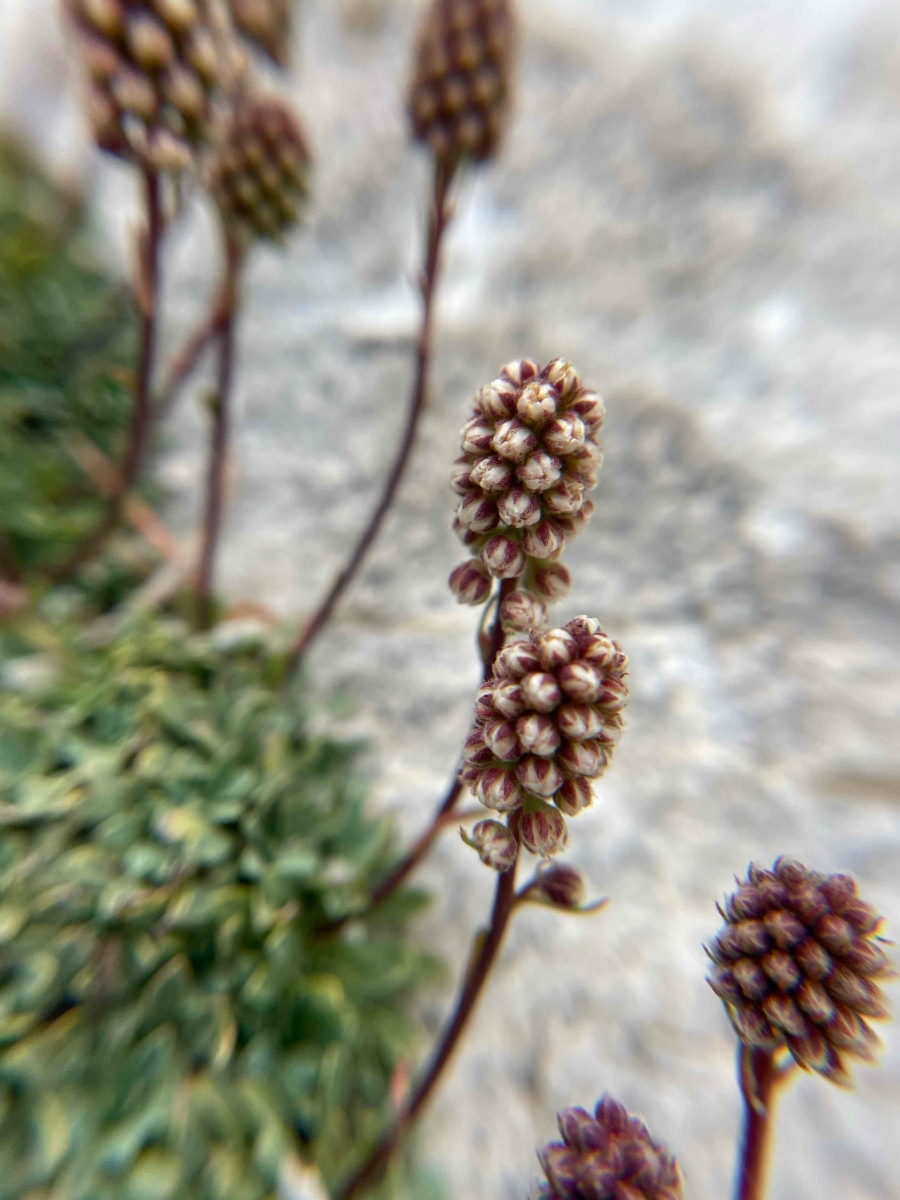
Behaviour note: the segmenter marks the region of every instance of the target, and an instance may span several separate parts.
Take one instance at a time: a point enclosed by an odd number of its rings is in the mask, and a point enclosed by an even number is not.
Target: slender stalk
[[[425,406],[431,353],[433,304],[439,270],[441,242],[452,213],[448,200],[453,172],[438,164],[435,169],[433,197],[429,220],[425,262],[421,283],[423,302],[422,322],[417,347],[417,365],[404,434],[392,468],[377,505],[344,566],[334,580],[331,587],[313,616],[305,625],[292,648],[288,660],[287,677],[293,674],[311,644],[328,622],[337,604],[353,580],[375,540],[394,499],[404,474],[415,442],[419,421]]]
[[[223,288],[215,297],[209,311],[197,328],[171,360],[168,371],[155,401],[155,419],[160,420],[166,415],[187,381],[198,365],[204,353],[215,340],[221,330],[224,310],[229,306],[228,292]]]
[[[335,1195],[335,1200],[351,1200],[381,1176],[409,1130],[431,1097],[470,1020],[498,954],[515,906],[515,888],[516,862],[509,870],[498,877],[490,923],[485,933],[476,940],[476,950],[463,981],[456,1006],[433,1054],[429,1067],[402,1110],[362,1165]]]
[[[66,581],[101,550],[120,522],[127,497],[139,474],[152,420],[151,386],[156,347],[160,252],[164,226],[160,181],[159,174],[145,167],[142,172],[147,224],[139,239],[135,296],[140,315],[140,349],[128,441],[117,484],[108,497],[104,515],[91,533],[87,535],[66,560],[51,573],[51,580],[55,583]]]
[[[226,248],[225,281],[222,294],[223,300],[216,329],[219,345],[217,386],[211,404],[212,426],[207,471],[206,494],[201,540],[201,550],[197,581],[195,622],[198,629],[210,628],[213,612],[213,579],[216,555],[221,527],[230,425],[230,402],[234,375],[236,314],[238,295],[238,283],[242,259],[240,247],[237,240],[226,234]]]
[[[465,788],[457,767],[453,780],[428,826],[387,876],[372,891],[366,911],[370,911],[384,903],[406,880],[426,856],[435,840],[450,824],[450,818]],[[503,598],[516,587],[516,580],[503,580],[496,599],[497,607],[491,629],[479,638],[479,642],[483,665],[483,681],[490,679],[495,658],[504,645],[504,632],[500,623],[499,608]],[[350,918],[341,916],[321,927],[320,931],[322,935],[337,932]]]
[[[759,1049],[750,1049],[741,1045],[739,1049],[739,1074],[744,1105],[744,1123],[736,1170],[734,1200],[766,1200],[774,1127],[774,1108],[780,1077],[773,1052]]]
[[[7,583],[16,584],[21,581],[21,572],[17,562],[11,545],[4,531],[0,530],[0,584],[5,580]]]

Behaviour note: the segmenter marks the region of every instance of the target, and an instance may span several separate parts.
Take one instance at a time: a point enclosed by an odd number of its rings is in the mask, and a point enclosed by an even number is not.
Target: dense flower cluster
[[[584,387],[571,364],[558,358],[542,369],[526,359],[504,366],[499,378],[478,393],[473,415],[461,432],[463,455],[455,462],[451,478],[453,488],[460,496],[456,521],[457,532],[476,557],[453,571],[450,586],[462,603],[481,604],[491,591],[491,577],[518,581],[516,591],[505,599],[501,616],[508,629],[539,628],[546,616],[544,600],[555,600],[567,592],[571,579],[559,560],[568,537],[580,531],[594,508],[586,495],[596,484],[601,455],[597,437],[605,417],[604,403],[597,393]]]
[[[463,158],[483,160],[493,155],[501,136],[510,92],[513,49],[513,24],[510,0],[434,0],[419,33],[409,107],[415,138],[430,146],[437,159],[450,169]]]
[[[568,1108],[559,1115],[558,1122],[563,1141],[551,1143],[538,1153],[547,1181],[540,1200],[682,1200],[683,1194],[677,1162],[660,1143],[653,1139],[643,1122],[627,1113],[622,1105],[605,1095],[598,1103],[593,1116],[582,1108]]]
[[[274,98],[247,97],[241,101],[233,117],[226,139],[211,168],[210,188],[225,218],[252,237],[278,238],[298,219],[303,201],[308,193],[310,157],[300,124],[282,100]]]
[[[478,692],[474,728],[464,744],[464,777],[484,806],[505,813],[521,810],[519,828],[523,844],[543,857],[557,852],[565,845],[566,828],[562,813],[571,817],[592,803],[591,781],[604,773],[620,735],[628,694],[625,679],[627,657],[592,618],[578,617],[564,626],[512,642],[497,656],[492,677]]]
[[[225,11],[207,0],[65,0],[79,32],[79,42],[90,80],[87,109],[95,139],[101,148],[120,156],[138,159],[159,170],[178,171],[190,165],[194,149],[209,137],[217,96],[231,90],[245,66]]]
[[[855,881],[847,875],[817,873],[794,861],[779,858],[771,871],[751,864],[746,879],[728,899],[723,913],[727,924],[708,949],[714,965],[708,981],[725,1004],[737,1034],[747,1046],[772,1050],[786,1045],[799,1065],[841,1084],[848,1083],[847,1059],[872,1060],[879,1041],[865,1019],[887,1016],[886,1003],[878,981],[889,973],[889,961],[876,936],[882,921],[873,908],[858,898]]]

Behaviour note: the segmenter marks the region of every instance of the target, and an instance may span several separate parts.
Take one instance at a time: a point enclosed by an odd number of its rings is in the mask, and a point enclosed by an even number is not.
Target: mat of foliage
[[[388,1119],[392,1083],[416,1040],[409,999],[437,967],[405,937],[404,926],[424,897],[408,891],[372,919],[351,922],[337,937],[316,935],[323,921],[361,908],[367,888],[392,853],[390,827],[366,816],[353,747],[307,732],[296,700],[284,700],[270,680],[278,663],[261,647],[225,650],[173,623],[158,622],[128,631],[108,648],[85,650],[43,629],[45,663],[53,666],[53,680],[0,694],[0,1199],[59,1200],[259,1200],[273,1195],[285,1155],[317,1160],[327,1182],[338,1180]]]
[[[49,183],[21,150],[0,139],[0,575],[26,575],[59,562],[97,521],[103,508],[99,490],[77,461],[85,439],[118,462],[129,417],[134,349],[134,308],[122,283],[101,270],[90,253],[84,209],[78,199]]]

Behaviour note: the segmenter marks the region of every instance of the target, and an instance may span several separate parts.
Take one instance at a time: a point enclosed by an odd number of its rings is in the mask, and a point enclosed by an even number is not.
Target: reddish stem
[[[465,789],[465,785],[459,777],[457,768],[453,781],[430,823],[405,855],[385,879],[373,889],[366,909],[367,913],[384,903],[406,880],[426,856],[435,840],[451,824],[448,820]],[[506,595],[516,587],[517,580],[504,580],[501,584],[497,600],[497,610],[489,633],[480,639],[480,648],[483,664],[483,680],[487,681],[491,676],[494,660],[504,644],[504,632],[500,622],[499,607]],[[333,920],[320,928],[322,935],[335,932],[349,920],[349,915]]]
[[[208,629],[212,622],[213,608],[213,579],[216,553],[221,529],[230,424],[230,401],[234,375],[236,311],[238,296],[238,280],[242,259],[240,247],[234,239],[226,234],[226,255],[225,278],[215,332],[219,340],[218,375],[216,389],[211,405],[212,426],[207,473],[206,498],[202,531],[200,562],[197,581],[195,624],[198,629]]]
[[[420,418],[425,407],[431,350],[433,304],[439,268],[441,242],[451,215],[447,197],[454,172],[438,164],[435,170],[433,201],[430,214],[425,265],[421,282],[423,301],[423,316],[417,348],[417,366],[405,430],[394,464],[375,509],[351,553],[347,562],[335,579],[326,596],[295,642],[288,659],[286,678],[293,674],[311,644],[329,621],[337,604],[353,580],[375,540],[404,475],[415,441]]]
[[[99,553],[121,521],[127,495],[138,478],[152,420],[151,388],[156,346],[160,251],[164,225],[159,174],[145,167],[142,171],[147,219],[146,230],[140,235],[136,295],[140,316],[140,352],[127,448],[119,473],[117,487],[110,493],[104,515],[96,527],[74,550],[67,560],[50,573],[52,582],[59,583],[72,578],[79,569]]]
[[[739,1048],[739,1075],[744,1103],[744,1122],[736,1173],[734,1200],[766,1200],[774,1127],[774,1108],[780,1077],[773,1052],[760,1049],[751,1049],[742,1045]]]
[[[516,862],[509,870],[498,877],[490,924],[485,934],[476,943],[477,951],[464,978],[455,1009],[434,1052],[427,1071],[395,1121],[382,1137],[367,1159],[344,1186],[336,1191],[335,1200],[350,1200],[379,1179],[410,1128],[429,1100],[466,1028],[496,959],[515,906],[515,888]]]

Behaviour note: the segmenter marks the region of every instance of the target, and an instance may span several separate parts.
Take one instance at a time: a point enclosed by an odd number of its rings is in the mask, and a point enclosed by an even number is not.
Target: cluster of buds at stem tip
[[[462,159],[485,160],[493,155],[501,138],[510,96],[514,35],[511,0],[432,0],[418,35],[409,106],[415,139],[429,146],[439,163],[451,172]]]
[[[233,91],[246,68],[246,58],[235,40],[228,11],[219,0],[65,0],[66,9],[76,26],[81,51],[89,79],[87,109],[94,137],[99,147],[118,156],[135,159],[154,170],[177,172],[191,165],[197,149],[212,136],[218,117],[217,102]]]
[[[310,156],[299,122],[283,101],[277,98],[246,95],[238,102],[224,141],[210,167],[209,187],[227,224],[248,240],[259,237],[279,240],[298,219],[309,190]]]
[[[893,974],[878,934],[882,921],[873,908],[858,898],[855,880],[844,874],[819,874],[796,862],[780,858],[770,871],[754,865],[721,910],[727,924],[707,949],[714,964],[708,982],[723,1001],[739,1038],[748,1047],[774,1051],[786,1047],[799,1065],[845,1087],[849,1082],[848,1061],[855,1058],[872,1062],[880,1042],[867,1020],[887,1017],[887,1007],[879,981]]]
[[[275,65],[284,68],[288,65],[292,29],[291,12],[291,0],[229,0],[236,30],[253,45],[264,53]]]
[[[540,1193],[540,1200],[683,1200],[683,1190],[677,1163],[664,1146],[653,1138],[641,1120],[628,1114],[625,1107],[605,1095],[598,1103],[593,1115],[581,1108],[569,1108],[559,1114],[558,1121],[562,1141],[551,1143],[538,1153],[547,1182]]]
[[[518,631],[539,628],[546,622],[546,603],[564,596],[570,585],[569,573],[559,560],[568,538],[581,530],[594,509],[586,494],[595,487],[602,455],[597,439],[605,417],[604,402],[596,392],[584,387],[570,362],[557,358],[542,369],[526,359],[505,365],[499,378],[478,393],[473,414],[461,433],[463,455],[454,462],[450,483],[459,496],[455,527],[473,557],[450,575],[451,588],[462,603],[481,604],[490,594],[492,578],[517,581],[515,590],[503,599],[500,616],[505,628]]]
[[[491,679],[480,688],[476,701],[474,726],[464,745],[462,777],[485,807],[504,813],[518,813],[518,829],[524,846],[545,858],[559,852],[567,842],[564,816],[574,816],[592,803],[592,782],[604,773],[620,736],[628,694],[625,678],[627,659],[621,648],[604,633],[595,619],[581,616],[563,626],[511,642],[497,655]]]

